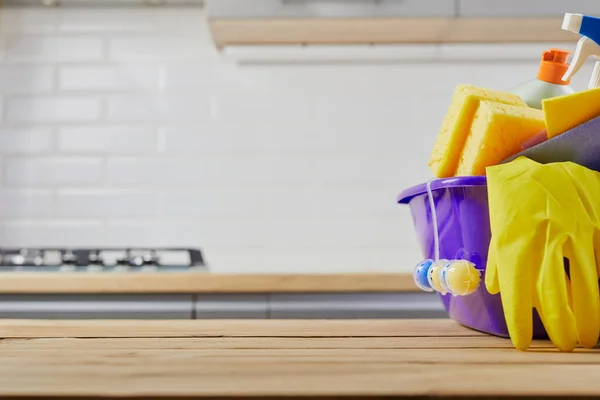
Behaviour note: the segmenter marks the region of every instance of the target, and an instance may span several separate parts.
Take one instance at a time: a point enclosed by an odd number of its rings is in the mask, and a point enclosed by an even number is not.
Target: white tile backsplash
[[[8,122],[29,123],[62,123],[96,121],[101,117],[101,104],[100,99],[95,96],[83,97],[61,96],[53,96],[35,97],[18,97],[7,99],[5,103],[5,117]]]
[[[40,218],[40,219],[49,218],[54,215],[54,198],[53,193],[49,190],[27,189],[23,190],[15,189],[2,189],[0,192],[0,217],[6,220]]]
[[[60,69],[59,76],[59,85],[61,90],[111,91],[138,90],[153,90],[158,88],[158,66],[146,65],[124,64],[126,65],[84,66],[67,66]]]
[[[121,34],[151,33],[156,31],[159,25],[156,13],[145,10],[139,10],[135,13],[131,12],[126,12],[122,9],[117,8],[113,9],[97,8],[91,13],[89,9],[77,7],[61,9],[57,23],[56,28],[62,32],[73,33],[77,34],[86,33],[98,34],[102,33]]]
[[[112,61],[159,61],[188,60],[202,61],[210,58],[216,56],[215,50],[206,46],[206,42],[199,42],[197,46],[192,45],[189,40],[189,36],[171,35],[167,34],[161,35],[150,35],[127,37],[123,36],[111,38],[108,43],[109,47],[109,56]],[[200,19],[196,23],[203,23]]]
[[[52,129],[43,127],[7,127],[5,128],[0,128],[0,154],[25,154],[48,153],[54,150],[53,145]]]
[[[37,34],[35,35],[21,35],[13,34],[5,38],[4,42],[5,50],[7,57],[10,61],[37,62],[48,62],[53,63],[70,62],[101,61],[104,51],[104,43],[101,38],[84,36],[80,37],[60,36],[51,35],[47,36]]]
[[[0,13],[0,175],[0,246],[201,246],[215,272],[408,272],[421,257],[408,208],[394,204],[398,191],[428,180],[427,158],[456,84],[469,83],[504,90],[535,76],[542,50],[550,46],[573,48],[564,44],[439,45],[378,46],[371,52],[344,46],[276,49],[243,47],[221,55],[215,48],[200,8],[13,8]],[[572,82],[577,89],[586,87],[591,68],[588,64]]]
[[[0,66],[0,92],[7,94],[43,94],[53,91],[55,86],[54,73],[54,68],[50,66],[11,65],[5,64]]]
[[[116,94],[107,96],[108,120],[112,122],[133,122],[140,123],[149,121],[157,123],[161,122],[180,123],[190,121],[201,121],[210,118],[210,98],[205,97],[207,94],[198,93],[197,99],[194,93],[184,96],[170,95],[166,94],[159,96],[151,96],[147,94]]]
[[[149,154],[156,153],[158,149],[157,134],[157,128],[150,125],[146,126],[136,125],[76,125],[74,126],[64,126],[59,128],[58,133],[58,149],[61,151],[78,154],[84,153],[97,154]]]
[[[260,129],[255,130],[252,134],[238,135],[232,133],[238,130],[243,130],[246,125],[242,122],[237,120],[216,121],[208,119],[205,123],[189,124],[164,124],[160,131],[161,139],[161,150],[164,154],[169,156],[218,154],[229,153],[245,154],[261,152],[265,151],[264,132]]]
[[[240,219],[255,218],[259,219],[271,214],[265,194],[258,191],[248,191],[242,194],[240,189],[235,187],[205,187],[205,188],[170,190],[164,193],[162,202],[163,206],[162,215],[167,218],[175,218],[222,219]]]
[[[111,238],[106,236],[105,229],[100,220],[91,221],[85,220],[76,221],[70,220],[60,220],[56,219],[49,221],[25,219],[21,221],[8,221],[0,224],[0,241],[3,247],[16,247],[25,245],[35,247],[62,247],[109,246],[111,243]]]
[[[23,188],[77,186],[96,187],[102,184],[104,175],[104,166],[102,158],[68,157],[40,157],[35,158],[31,157],[9,157],[5,160],[4,181],[8,187],[25,187]]]
[[[51,12],[47,9],[39,8],[23,7],[25,8],[13,8],[9,11],[9,15],[2,16],[2,23],[3,41],[7,36],[6,34],[14,32],[21,34],[32,33],[50,34],[58,31],[60,13]]]
[[[56,207],[55,214],[59,217],[84,218],[119,218],[123,217],[132,218],[149,218],[159,216],[160,204],[160,200],[159,195],[155,192],[148,192],[132,190],[75,189],[74,189],[58,190],[56,201]]]

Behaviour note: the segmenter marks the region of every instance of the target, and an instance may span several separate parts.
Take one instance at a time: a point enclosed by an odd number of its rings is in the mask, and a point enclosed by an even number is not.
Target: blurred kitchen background
[[[395,195],[405,187],[428,180],[427,159],[456,84],[467,83],[505,90],[535,77],[542,51],[550,47],[576,48],[574,40],[567,43],[450,43],[305,46],[301,44],[281,46],[240,45],[217,47],[207,21],[206,3],[191,0],[144,3],[136,0],[66,0],[60,3],[17,0],[5,1],[0,13],[0,157],[0,244],[5,247],[201,246],[213,272],[328,272],[409,272],[421,257],[408,208],[395,204]],[[554,1],[407,0],[403,1],[224,1],[214,0],[216,16],[259,17],[342,15],[362,12],[379,16],[424,17],[554,17],[558,22],[565,11],[600,15],[600,5],[596,0]],[[590,64],[573,81],[574,89],[585,89],[591,70]]]

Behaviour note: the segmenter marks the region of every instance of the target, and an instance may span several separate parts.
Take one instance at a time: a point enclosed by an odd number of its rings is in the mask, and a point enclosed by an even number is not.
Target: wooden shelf
[[[306,44],[351,44],[468,43],[574,42],[579,39],[577,35],[561,30],[562,18],[405,18],[319,19],[214,19],[209,21],[214,40],[219,48],[229,45],[273,45]]]
[[[410,274],[219,274],[196,272],[187,273],[62,273],[5,273],[0,276],[0,294],[68,294],[91,293],[107,294],[112,293],[264,293],[279,293],[382,292],[407,292],[418,291]]]

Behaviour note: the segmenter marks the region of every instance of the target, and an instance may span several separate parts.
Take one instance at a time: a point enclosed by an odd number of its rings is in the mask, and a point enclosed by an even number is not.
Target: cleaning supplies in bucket
[[[414,281],[422,290],[438,292],[450,317],[462,324],[485,332],[510,337],[517,349],[527,349],[533,338],[550,338],[559,350],[570,351],[578,345],[595,347],[600,335],[600,255],[600,185],[600,173],[585,167],[594,164],[600,172],[598,125],[600,121],[600,67],[597,67],[588,90],[554,96],[540,95],[541,110],[513,93],[505,93],[467,85],[458,85],[431,155],[430,167],[437,178],[403,192],[398,202],[409,204],[425,259],[414,268]],[[600,19],[568,13],[562,27],[582,35],[572,63],[567,67],[566,50],[544,55],[553,65],[554,80],[567,68],[562,78],[566,84],[582,63],[581,58],[593,55],[600,58]],[[531,155],[555,145],[551,163],[538,162],[516,154],[523,149]],[[570,160],[579,160],[583,165],[578,165]]]

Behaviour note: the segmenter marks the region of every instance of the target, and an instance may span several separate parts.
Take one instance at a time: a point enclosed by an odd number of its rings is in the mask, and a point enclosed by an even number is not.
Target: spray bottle
[[[588,58],[593,57],[600,60],[600,18],[579,14],[566,13],[563,20],[562,29],[571,32],[581,35],[576,48],[571,64],[563,77],[563,80],[570,80],[580,69]],[[588,85],[588,89],[600,87],[600,61],[596,61],[591,78]]]
[[[569,67],[567,60],[570,51],[559,49],[552,49],[543,52],[538,71],[537,78],[524,83],[512,89],[510,92],[519,96],[526,102],[528,106],[542,110],[542,100],[548,98],[560,96],[573,93],[575,91],[569,86],[570,80],[564,81],[563,77]]]

